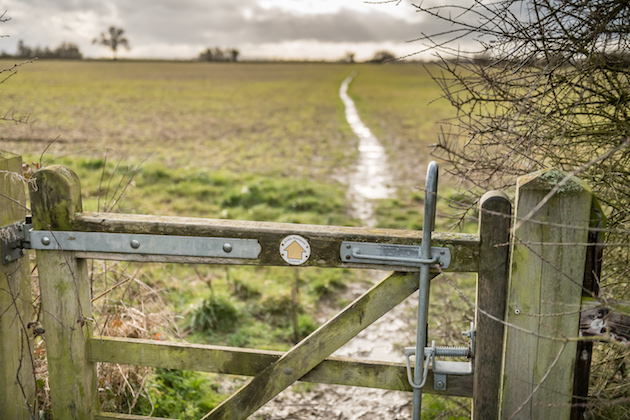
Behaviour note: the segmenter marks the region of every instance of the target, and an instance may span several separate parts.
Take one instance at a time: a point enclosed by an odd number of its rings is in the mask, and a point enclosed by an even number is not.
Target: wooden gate
[[[366,228],[324,226],[83,212],[79,179],[69,168],[53,165],[36,173],[30,190],[33,234],[29,240],[38,242],[37,257],[53,409],[56,419],[130,419],[147,417],[99,412],[96,363],[114,363],[252,376],[251,380],[208,415],[209,419],[244,419],[294,382],[300,381],[412,391],[404,363],[390,363],[329,357],[337,349],[418,289],[418,266],[382,263],[367,265],[343,259],[341,251],[343,243],[419,245],[422,232]],[[577,180],[565,181],[565,175],[553,169],[519,180],[514,240],[510,240],[512,215],[510,202],[502,192],[488,192],[479,201],[479,227],[478,234],[433,233],[432,245],[450,249],[451,261],[445,272],[477,272],[475,370],[472,376],[449,375],[446,390],[434,390],[431,371],[424,392],[473,398],[473,418],[569,418],[573,388],[573,373],[576,357],[579,315],[592,203],[592,193]],[[334,267],[389,270],[390,274],[286,353],[93,335],[90,290],[86,261],[92,259],[152,262]],[[212,256],[196,256],[158,251],[142,254],[124,250],[143,248],[145,239],[213,238],[220,248]],[[73,244],[85,234],[117,234],[121,251],[83,250]],[[241,240],[259,244],[235,259]],[[15,389],[15,381],[6,377],[0,389]],[[0,310],[13,307],[6,299],[0,302]],[[431,276],[441,275],[442,269],[436,266]],[[565,188],[551,192],[561,181]],[[24,412],[14,408],[15,418]],[[11,281],[28,282],[28,278],[16,279]]]

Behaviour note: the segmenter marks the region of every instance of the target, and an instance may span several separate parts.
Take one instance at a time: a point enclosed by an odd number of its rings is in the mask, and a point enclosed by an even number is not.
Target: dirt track
[[[316,385],[310,392],[295,392],[293,387],[287,389],[259,410],[253,417],[259,419],[271,420],[290,419],[411,419],[411,393],[355,387],[328,385]],[[413,321],[418,296],[414,295],[406,300],[363,331],[334,354],[336,356],[400,362],[404,361],[401,347],[412,345],[415,341],[415,325]],[[367,288],[363,285],[351,285],[348,292],[356,297]]]

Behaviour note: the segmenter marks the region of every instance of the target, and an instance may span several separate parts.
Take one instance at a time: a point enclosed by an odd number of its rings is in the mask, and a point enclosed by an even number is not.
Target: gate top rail
[[[307,241],[311,251],[310,257],[298,265],[305,266],[372,269],[414,272],[419,270],[418,266],[395,264],[365,264],[354,262],[343,262],[340,256],[340,247],[344,241],[387,244],[412,245],[420,245],[423,232],[407,230],[297,224],[235,220],[126,214],[84,212],[74,214],[67,229],[79,232],[101,232],[146,235],[161,235],[218,238],[252,239],[258,241],[262,249],[257,259],[239,259],[215,257],[198,257],[167,255],[150,255],[96,252],[78,252],[80,258],[105,259],[150,262],[174,262],[228,264],[274,266],[296,266],[283,259],[280,248],[283,240],[290,236],[298,236]],[[448,233],[432,233],[432,243],[436,246],[450,249],[451,256],[450,266],[444,271],[467,272],[477,272],[479,263],[479,236],[472,234]]]

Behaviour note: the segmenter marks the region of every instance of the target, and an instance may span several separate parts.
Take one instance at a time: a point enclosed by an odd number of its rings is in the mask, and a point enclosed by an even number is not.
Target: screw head
[[[224,252],[229,253],[233,250],[233,246],[229,243],[225,243],[222,248]]]
[[[139,241],[134,239],[135,240],[131,240],[130,245],[133,249],[138,249],[140,247],[140,243]]]
[[[444,389],[444,383],[441,381],[437,381],[435,385],[436,388],[439,389]]]
[[[291,368],[285,368],[284,371],[285,374],[289,375],[293,373]]]
[[[41,243],[46,246],[50,245],[51,241],[49,237],[44,236],[44,237],[41,238]]]
[[[10,262],[11,260],[11,258],[8,254],[7,257],[6,255],[4,259],[5,261],[6,262]]]
[[[521,313],[520,309],[515,309],[514,312],[517,316],[518,315]]]

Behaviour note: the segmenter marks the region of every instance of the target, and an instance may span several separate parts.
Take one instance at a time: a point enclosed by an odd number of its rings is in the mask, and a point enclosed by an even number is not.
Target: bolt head
[[[291,368],[285,368],[284,371],[285,374],[289,375],[293,373]]]
[[[444,383],[442,381],[438,381],[437,383],[436,381],[435,387],[438,389],[444,389]]]
[[[135,240],[131,240],[130,245],[133,249],[138,249],[140,247],[140,243],[139,241],[134,239]]]
[[[51,241],[49,237],[44,236],[44,237],[41,238],[41,243],[46,246],[50,245]]]
[[[233,246],[229,243],[225,243],[222,248],[224,252],[228,253],[232,252],[233,248]]]
[[[7,257],[6,255],[4,259],[5,261],[6,262],[10,262],[11,260],[11,258],[8,254]]]

